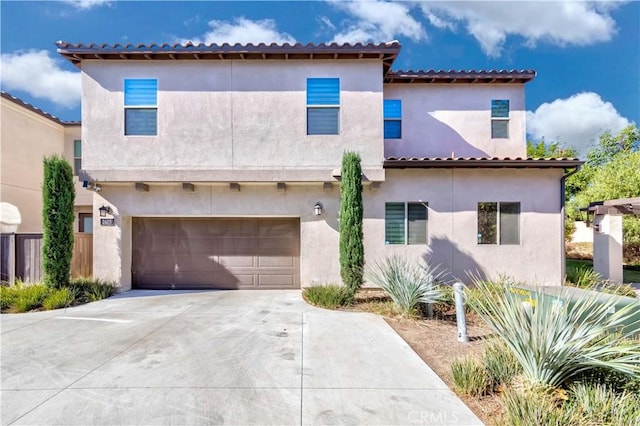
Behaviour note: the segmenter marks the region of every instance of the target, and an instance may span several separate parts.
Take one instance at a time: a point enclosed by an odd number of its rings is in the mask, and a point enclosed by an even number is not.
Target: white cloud
[[[111,0],[64,0],[63,2],[72,6],[78,9],[85,10],[91,9],[92,7],[108,6],[111,4]]]
[[[594,143],[604,131],[609,130],[615,133],[629,124],[628,120],[619,114],[612,104],[603,100],[599,94],[591,92],[582,92],[565,99],[557,99],[549,103],[543,103],[533,112],[527,111],[527,133],[537,140],[544,137],[546,141],[551,142],[559,141],[566,145],[577,149],[581,157],[585,156]]]
[[[604,2],[565,0],[558,0],[551,2],[544,1],[510,2],[497,1],[449,2],[428,2],[420,3],[420,7],[433,26],[453,30],[455,23],[460,22],[479,42],[483,51],[488,55],[494,57],[500,56],[505,42],[509,35],[523,36],[528,46],[533,47],[539,40],[562,46],[572,45],[583,46],[609,40],[616,31],[615,22],[609,13],[622,2]]]
[[[357,21],[350,24],[343,30],[334,36],[333,41],[338,43],[373,42],[382,42],[394,40],[400,36],[405,36],[417,42],[426,38],[426,33],[421,23],[411,16],[410,9],[404,4],[380,1],[357,2],[331,2],[332,5],[345,11]]]
[[[294,37],[287,33],[278,31],[275,21],[271,19],[267,19],[254,21],[243,17],[235,18],[233,22],[213,20],[208,23],[212,30],[200,37],[179,40],[183,43],[190,41],[196,44],[201,43],[209,44],[214,43],[218,44],[227,43],[233,44],[238,43],[242,44],[275,43],[295,43],[296,41]]]
[[[53,59],[47,50],[29,50],[5,54],[1,54],[1,79],[4,90],[15,90],[24,91],[34,97],[49,100],[59,105],[70,108],[77,106],[80,102],[81,92],[81,82],[80,73],[63,70],[58,63]]]

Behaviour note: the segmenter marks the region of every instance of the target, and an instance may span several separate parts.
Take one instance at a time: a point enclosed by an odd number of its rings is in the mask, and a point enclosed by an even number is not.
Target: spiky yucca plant
[[[475,290],[487,296],[470,299],[471,306],[483,319],[506,343],[522,367],[524,376],[534,384],[558,387],[577,375],[594,368],[603,368],[634,376],[640,374],[640,346],[636,340],[631,339],[633,331],[639,321],[633,322],[632,318],[640,308],[640,304],[634,303],[615,311],[615,301],[604,302],[593,298],[582,298],[568,302],[569,297],[554,299],[540,292],[532,292],[533,310],[524,306],[521,299],[514,293],[506,292],[498,296],[491,296],[492,289],[485,283],[477,281]]]
[[[399,310],[407,314],[414,314],[421,303],[435,303],[443,299],[443,292],[436,282],[441,274],[427,262],[423,260],[421,264],[400,256],[394,255],[381,261],[377,262],[367,269],[367,278],[372,282],[382,288],[391,298]]]

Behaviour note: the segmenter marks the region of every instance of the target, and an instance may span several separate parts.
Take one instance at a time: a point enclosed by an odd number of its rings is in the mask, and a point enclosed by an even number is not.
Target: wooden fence
[[[17,278],[25,282],[38,282],[42,280],[42,234],[2,234],[0,238],[0,281],[14,283]],[[71,272],[72,277],[83,276],[92,276],[93,253],[92,234],[76,233],[74,237],[74,245]]]

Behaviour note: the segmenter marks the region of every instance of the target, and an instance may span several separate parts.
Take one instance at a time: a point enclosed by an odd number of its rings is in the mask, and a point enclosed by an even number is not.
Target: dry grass
[[[593,257],[593,243],[587,242],[581,242],[577,243],[565,243],[566,253],[566,259],[577,259],[584,260],[589,259],[590,261]]]

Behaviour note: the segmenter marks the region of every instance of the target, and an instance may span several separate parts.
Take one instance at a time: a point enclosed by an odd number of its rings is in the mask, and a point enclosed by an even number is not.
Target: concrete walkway
[[[2,424],[126,425],[189,424],[295,424],[476,425],[482,423],[446,386],[381,318],[372,314],[328,311],[307,306],[298,291],[157,292],[153,291],[132,291],[101,301],[71,309],[37,313],[1,316],[1,416]]]

